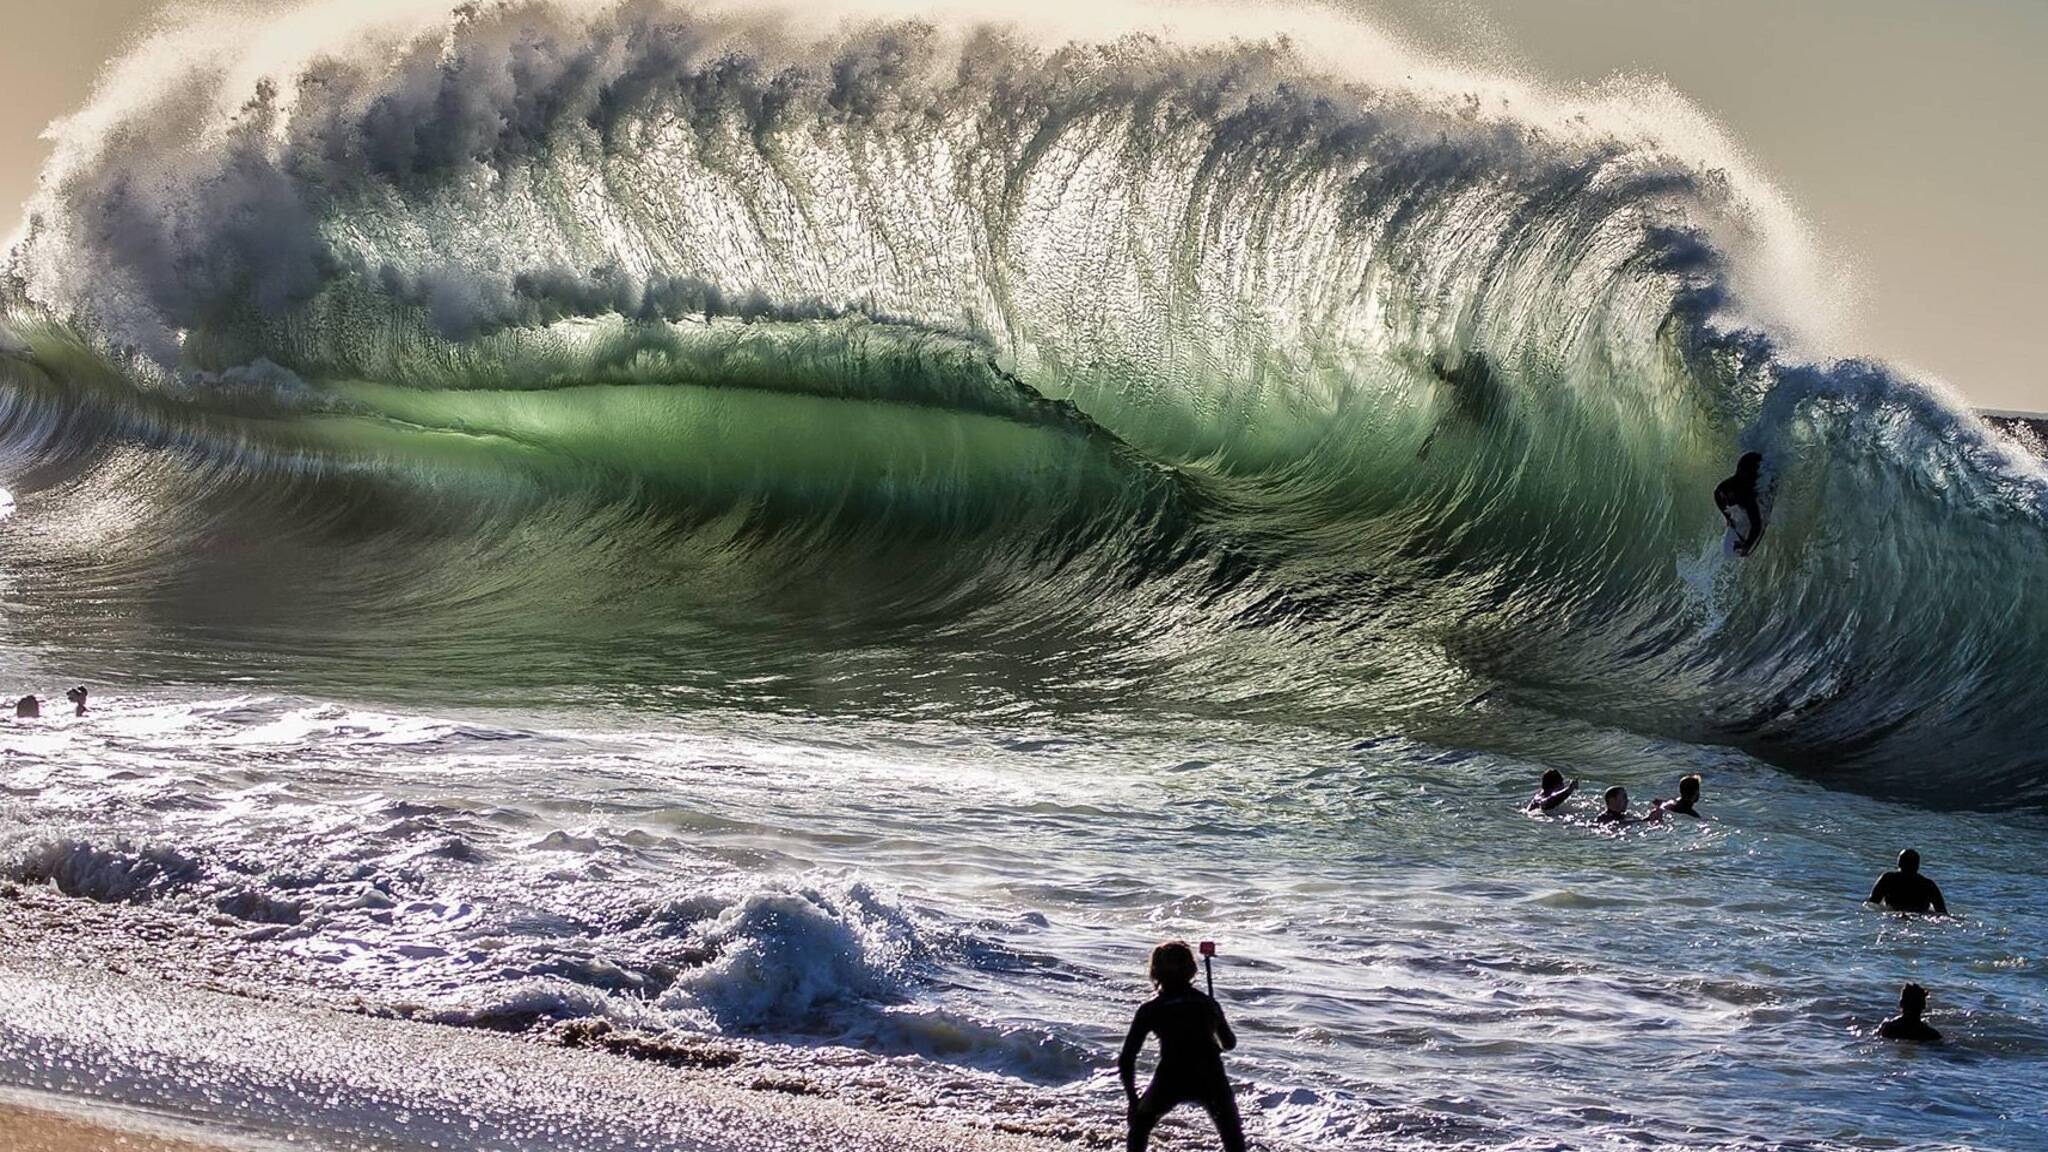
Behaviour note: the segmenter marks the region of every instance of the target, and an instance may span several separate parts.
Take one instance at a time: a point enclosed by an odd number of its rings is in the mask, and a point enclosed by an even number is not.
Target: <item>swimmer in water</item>
[[[1149,975],[1158,992],[1137,1010],[1117,1063],[1129,1107],[1128,1152],[1145,1152],[1152,1129],[1172,1108],[1183,1103],[1197,1103],[1209,1113],[1227,1152],[1243,1152],[1246,1146],[1240,1115],[1220,1055],[1235,1048],[1236,1039],[1217,1001],[1192,987],[1197,968],[1194,953],[1184,941],[1160,944],[1150,955]],[[1158,1035],[1160,1054],[1152,1082],[1141,1097],[1136,1090],[1136,1065],[1148,1035]]]
[[[1941,891],[1932,879],[1920,874],[1920,857],[1916,850],[1906,849],[1899,854],[1897,870],[1884,873],[1877,881],[1865,903],[1881,903],[1887,910],[1911,913],[1929,913],[1946,916],[1948,912]]]
[[[1654,806],[1646,817],[1638,818],[1628,814],[1628,795],[1622,786],[1612,786],[1602,795],[1605,808],[1595,822],[1601,825],[1624,826],[1639,823],[1662,821],[1662,811]]]
[[[1575,792],[1579,782],[1574,778],[1568,784],[1560,770],[1550,769],[1545,771],[1541,779],[1540,789],[1527,803],[1525,810],[1530,812],[1549,813],[1563,803]]]
[[[40,703],[37,697],[33,695],[27,695],[17,701],[15,707],[15,715],[17,719],[40,718]]]
[[[1713,495],[1715,503],[1731,530],[1738,534],[1733,550],[1737,556],[1748,556],[1764,532],[1764,520],[1758,499],[1757,484],[1763,459],[1761,453],[1749,452],[1740,457],[1735,473],[1715,488]],[[1745,524],[1738,524],[1731,511],[1740,511],[1745,519]]]
[[[1702,777],[1698,774],[1688,774],[1679,781],[1679,797],[1672,800],[1660,800],[1656,802],[1655,810],[1664,813],[1676,813],[1698,818],[1699,814],[1695,809],[1700,796]]]
[[[1929,1043],[1942,1041],[1941,1033],[1922,1020],[1927,1001],[1927,991],[1916,983],[1908,983],[1902,989],[1899,1000],[1899,1015],[1883,1021],[1877,1032],[1883,1038]]]
[[[66,691],[66,698],[75,705],[75,716],[83,716],[87,714],[87,703],[88,691],[86,687],[81,685]]]

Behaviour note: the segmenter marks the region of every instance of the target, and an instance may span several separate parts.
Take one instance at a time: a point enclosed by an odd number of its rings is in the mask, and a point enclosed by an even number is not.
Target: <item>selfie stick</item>
[[[1208,993],[1212,1000],[1214,996],[1214,985],[1212,961],[1217,951],[1216,944],[1212,941],[1202,941],[1199,945],[1199,950],[1203,960],[1208,987]]]

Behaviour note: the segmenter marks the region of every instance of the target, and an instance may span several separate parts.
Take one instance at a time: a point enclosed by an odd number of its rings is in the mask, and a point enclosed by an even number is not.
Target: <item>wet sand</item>
[[[0,1103],[0,1146],[16,1152],[231,1152],[236,1146],[220,1143],[202,1143],[139,1132],[79,1119],[40,1109]]]

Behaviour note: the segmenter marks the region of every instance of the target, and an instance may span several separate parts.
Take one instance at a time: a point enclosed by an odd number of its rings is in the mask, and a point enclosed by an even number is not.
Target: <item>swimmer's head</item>
[[[1544,771],[1541,780],[1541,786],[1544,792],[1554,792],[1564,787],[1565,779],[1561,771],[1554,769]]]
[[[1737,475],[1748,477],[1754,477],[1759,474],[1763,459],[1762,454],[1757,452],[1749,452],[1742,455],[1738,460]]]
[[[1697,799],[1701,789],[1702,777],[1698,774],[1690,774],[1681,778],[1679,782],[1679,791],[1681,798],[1689,802]]]
[[[1185,941],[1176,940],[1160,944],[1152,951],[1147,972],[1152,982],[1164,990],[1180,990],[1190,986],[1197,972],[1197,964],[1193,951]]]
[[[1920,865],[1920,858],[1918,852],[1912,849],[1906,849],[1899,854],[1898,861],[1899,870],[1909,874],[1917,873]]]
[[[1924,1012],[1927,1001],[1927,991],[1916,983],[1907,983],[1902,989],[1899,1000],[1900,1012],[1909,1018],[1917,1018]]]
[[[1608,812],[1617,813],[1625,812],[1628,804],[1628,796],[1624,787],[1616,785],[1609,788],[1605,791],[1603,799]]]

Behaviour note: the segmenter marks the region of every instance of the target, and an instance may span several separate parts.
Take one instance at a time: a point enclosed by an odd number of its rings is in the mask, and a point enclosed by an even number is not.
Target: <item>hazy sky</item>
[[[2048,320],[2032,313],[2048,304],[2048,131],[2042,124],[2048,105],[2048,4],[2038,0],[1433,0],[1351,0],[1428,48],[1478,59],[1511,61],[1528,74],[1566,82],[1594,81],[1621,70],[1662,76],[1721,120],[1808,215],[1827,248],[1851,258],[1860,288],[1853,329],[1855,348],[1939,374],[1982,406],[2048,410]],[[12,0],[0,46],[0,210],[8,233],[46,152],[38,137],[45,124],[84,101],[100,64],[141,31],[161,0]]]

